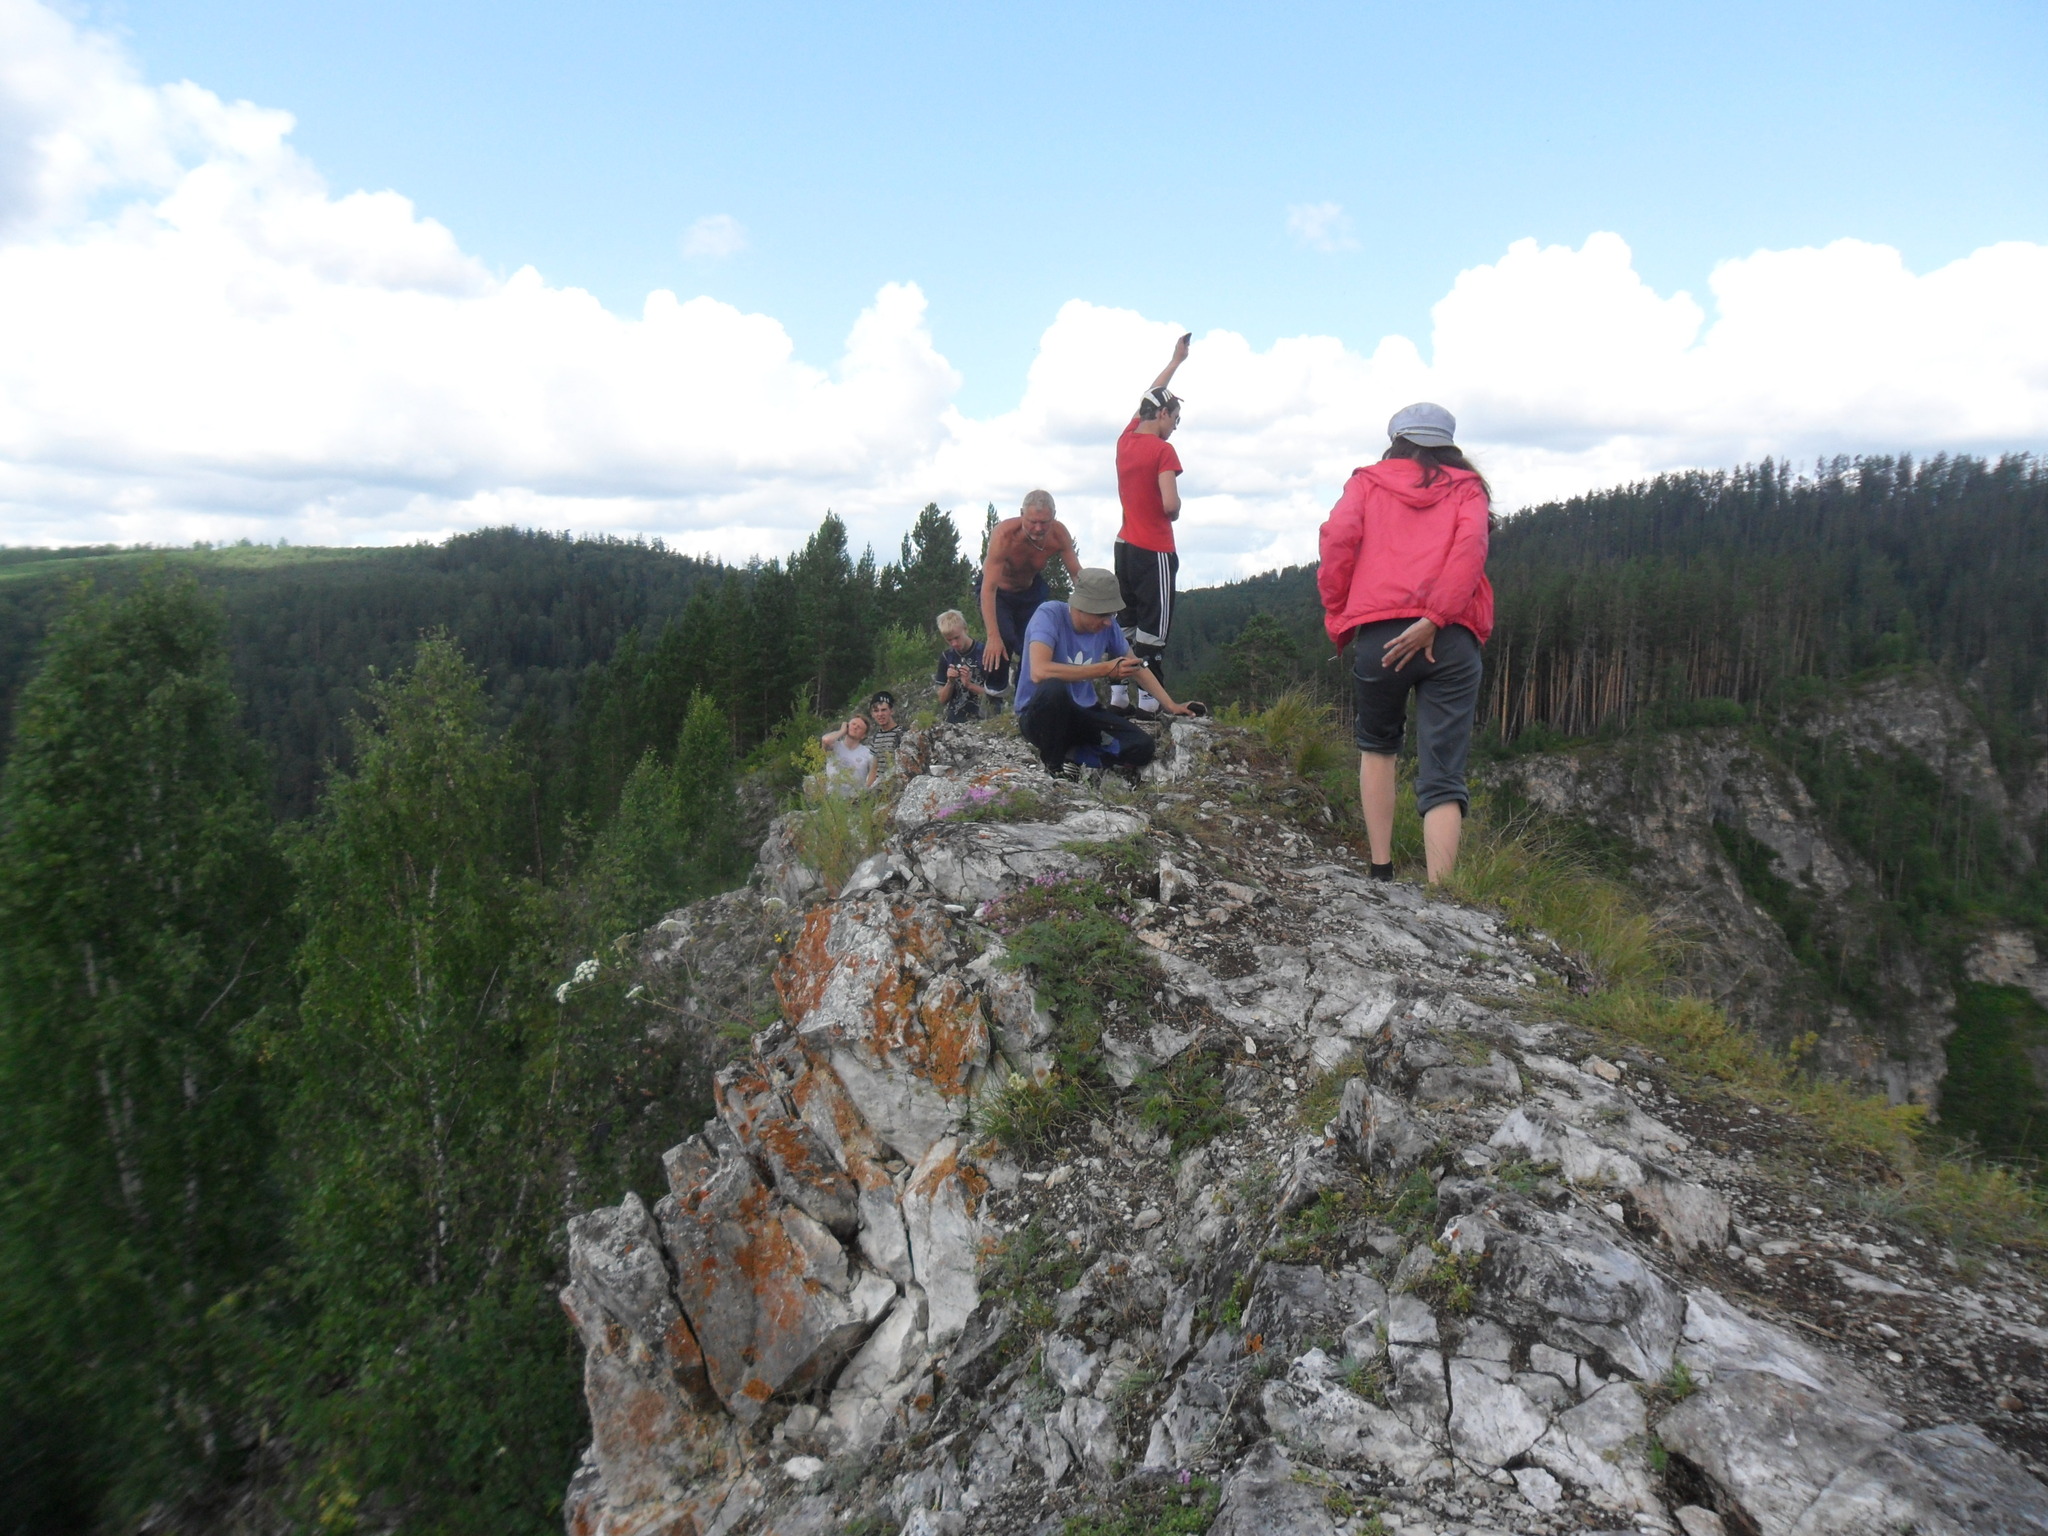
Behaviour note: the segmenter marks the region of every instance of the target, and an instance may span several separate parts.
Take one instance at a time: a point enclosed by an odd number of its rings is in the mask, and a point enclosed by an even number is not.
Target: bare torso
[[[1040,576],[1049,561],[1057,557],[1071,565],[1074,542],[1068,530],[1056,518],[1046,526],[1041,540],[1034,542],[1028,533],[1022,516],[1000,522],[991,535],[984,568],[993,575],[996,586],[1003,591],[1020,592],[1029,589]]]

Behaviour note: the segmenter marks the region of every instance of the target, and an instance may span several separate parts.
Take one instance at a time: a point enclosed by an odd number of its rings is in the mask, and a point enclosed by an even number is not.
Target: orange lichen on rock
[[[967,1094],[989,1056],[989,1029],[980,998],[958,975],[948,973],[923,991],[918,1010],[922,1039],[913,1059],[918,1071],[950,1098]]]
[[[778,963],[774,975],[774,985],[786,1019],[797,1024],[816,1006],[832,976],[833,964],[828,945],[836,914],[835,907],[821,906],[813,909],[806,915],[801,933]]]

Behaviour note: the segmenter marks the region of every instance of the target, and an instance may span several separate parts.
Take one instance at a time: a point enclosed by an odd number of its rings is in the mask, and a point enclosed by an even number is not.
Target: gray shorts
[[[1417,695],[1418,769],[1416,787],[1418,805],[1422,813],[1449,802],[1469,810],[1466,768],[1482,673],[1481,647],[1473,632],[1456,624],[1438,633],[1433,646],[1435,662],[1418,653],[1396,672],[1383,664],[1383,647],[1415,622],[1411,619],[1391,619],[1360,627],[1354,634],[1355,743],[1361,752],[1396,755],[1403,745],[1408,694],[1412,689]]]

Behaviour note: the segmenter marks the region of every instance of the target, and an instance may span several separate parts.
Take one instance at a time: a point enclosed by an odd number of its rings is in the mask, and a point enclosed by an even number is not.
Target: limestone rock
[[[859,1189],[822,1138],[793,1110],[787,1095],[788,1084],[811,1072],[811,1065],[793,1039],[785,1039],[768,1052],[729,1066],[718,1074],[714,1086],[715,1103],[720,1116],[772,1179],[776,1192],[842,1237],[852,1237],[859,1228]]]
[[[1894,1424],[1841,1400],[1774,1374],[1741,1370],[1718,1378],[1674,1407],[1658,1424],[1659,1438],[1668,1449],[1700,1467],[1754,1522],[1761,1536],[1788,1536],[1826,1488],[1896,1434]]]
[[[1548,1415],[1519,1387],[1485,1369],[1488,1363],[1455,1356],[1449,1363],[1449,1430],[1451,1450],[1469,1465],[1491,1470],[1523,1455],[1548,1429]]]
[[[1446,1479],[1452,1473],[1441,1446],[1422,1439],[1393,1411],[1369,1402],[1332,1381],[1295,1375],[1268,1383],[1260,1400],[1267,1424],[1277,1434],[1341,1465],[1372,1465],[1407,1483]]]
[[[912,1292],[896,1299],[885,1317],[840,1374],[831,1397],[827,1417],[841,1454],[862,1455],[874,1447],[890,1428],[913,1389],[929,1354],[929,1341],[923,1323],[923,1297]]]
[[[1068,844],[1116,841],[1145,831],[1145,819],[1130,813],[1103,808],[1076,812],[1055,823],[981,822],[950,826],[943,823],[929,825],[912,837],[907,853],[919,876],[946,900],[971,905],[991,900],[1043,876],[1069,874],[1080,868],[1081,856],[1068,850]]]
[[[1506,1195],[1481,1212],[1474,1224],[1483,1227],[1487,1262],[1481,1275],[1490,1312],[1512,1326],[1524,1328],[1553,1347],[1577,1354],[1602,1354],[1636,1380],[1661,1379],[1673,1361],[1685,1307],[1674,1287],[1637,1254],[1573,1214],[1546,1211]]]
[[[1980,1532],[1998,1532],[2002,1536],[2041,1536],[2048,1531],[2048,1492],[1974,1426],[1950,1424],[1899,1435],[1835,1478],[1792,1527],[1792,1536],[1856,1536],[1875,1531],[1913,1531],[1919,1536],[1973,1536]]]
[[[1335,1527],[1321,1489],[1294,1479],[1294,1468],[1285,1453],[1274,1443],[1266,1440],[1247,1456],[1228,1481],[1210,1536],[1334,1536]]]
[[[1568,1484],[1583,1490],[1594,1502],[1610,1509],[1661,1517],[1662,1508],[1645,1452],[1648,1425],[1643,1399],[1630,1385],[1616,1384],[1602,1388],[1579,1405],[1557,1416],[1529,1453],[1530,1459]]]
[[[975,1213],[987,1182],[975,1169],[960,1162],[958,1142],[950,1138],[933,1144],[911,1175],[901,1201],[910,1246],[913,1271],[928,1300],[930,1312],[928,1329],[935,1348],[954,1340],[979,1304],[977,1273],[980,1260],[980,1232]]]
[[[1656,1230],[1679,1256],[1688,1257],[1697,1252],[1717,1253],[1726,1245],[1731,1223],[1730,1205],[1723,1196],[1701,1184],[1674,1178],[1651,1178],[1625,1194],[1623,1204],[1633,1221]]]
[[[783,1219],[789,1208],[762,1183],[749,1160],[737,1156],[718,1161],[704,1184],[683,1201],[671,1193],[656,1205],[654,1215],[677,1270],[676,1293],[701,1348],[712,1389],[735,1418],[749,1423],[778,1391],[802,1388],[838,1364],[860,1341],[895,1296],[895,1285],[867,1270],[850,1276],[835,1242],[837,1274]]]
[[[1337,1118],[1338,1135],[1372,1168],[1397,1173],[1413,1166],[1433,1147],[1433,1140],[1420,1128],[1400,1100],[1360,1078],[1354,1078],[1345,1084]]]
[[[878,895],[813,910],[776,975],[785,1010],[809,1053],[827,1060],[873,1133],[911,1163],[960,1124],[968,1095],[988,1060],[988,1030],[978,997],[958,971],[941,969],[951,954],[944,914],[928,902],[899,908]]]
[[[634,943],[650,1034],[760,1016],[770,967],[783,1018],[709,1081],[717,1115],[663,1158],[669,1194],[572,1219],[564,1306],[582,1341],[593,1440],[565,1495],[570,1536],[813,1536],[873,1512],[911,1532],[1031,1536],[1124,1501],[1129,1477],[1215,1476],[1225,1489],[1216,1532],[1330,1532],[1337,1487],[1386,1499],[1389,1528],[1488,1531],[1591,1525],[1802,1536],[1895,1529],[2048,1533],[2044,1488],[1979,1430],[1953,1424],[1908,1431],[1878,1378],[1856,1370],[1861,1332],[1831,1350],[1675,1278],[1728,1238],[1730,1139],[1696,1146],[1652,1109],[1687,1092],[1647,1051],[1602,1047],[1545,1011],[1534,972],[1579,975],[1540,935],[1509,936],[1495,917],[1373,881],[1249,787],[1268,756],[1227,727],[1163,731],[1188,789],[1154,794],[1159,862],[1213,873],[1214,913],[1132,898],[1127,913],[1157,954],[1153,1029],[1107,1020],[1102,1055],[1114,1082],[1189,1047],[1229,1056],[1222,1101],[1241,1116],[1176,1163],[1124,1096],[1046,1155],[980,1141],[971,1107],[1009,1073],[1044,1074],[1053,1022],[1001,950],[1002,910],[962,910],[1045,873],[1083,869],[1087,843],[1144,831],[1121,787],[1048,786],[1013,735],[944,727],[925,736],[886,790],[897,832],[833,898],[797,867],[785,823],[754,886],[676,912]],[[1922,1317],[1934,1333],[1995,1329],[2031,1346],[2044,1335],[1910,1252],[1820,1231],[1793,1234],[1833,1306],[1837,1279],[1895,1307],[1953,1289],[1959,1318]],[[1056,808],[1039,824],[955,821],[947,808],[1021,783]],[[1855,876],[1827,847],[1772,833],[1812,890]],[[1298,1124],[1299,1097],[1332,1066],[1347,1079],[1328,1127]],[[1768,1177],[1744,1190],[1744,1218],[1775,1239],[1788,1221]],[[1743,1231],[1742,1262],[1789,1264],[1792,1244]],[[1670,1406],[1653,1391],[1679,1360],[1697,1389]],[[1653,1431],[1674,1458],[1669,1481],[1650,1472]]]

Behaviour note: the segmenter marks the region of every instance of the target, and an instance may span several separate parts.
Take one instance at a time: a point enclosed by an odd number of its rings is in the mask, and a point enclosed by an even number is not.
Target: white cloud
[[[526,269],[498,278],[395,191],[331,193],[289,142],[290,118],[187,85],[149,86],[116,47],[30,0],[0,0],[0,538],[12,543],[257,538],[339,543],[425,538],[497,522],[662,535],[674,546],[738,558],[792,548],[830,505],[884,552],[924,501],[959,508],[971,533],[985,501],[1010,509],[1034,485],[1052,489],[1090,556],[1105,557],[1117,525],[1111,444],[1181,326],[1075,299],[1046,330],[1015,409],[980,419],[957,410],[958,375],[937,349],[915,284],[882,287],[829,368],[802,361],[776,319],[660,290],[627,316]],[[1313,555],[1315,530],[1352,467],[1376,457],[1390,413],[1422,397],[1448,405],[1507,508],[1678,467],[1888,449],[1989,451],[2048,448],[2048,245],[2000,244],[1918,275],[1890,248],[1853,241],[1724,261],[1700,298],[1652,290],[1616,234],[1594,234],[1579,248],[1516,242],[1497,261],[1457,274],[1420,343],[1395,335],[1362,352],[1329,335],[1285,338],[1262,350],[1227,330],[1201,336],[1183,372],[1187,578],[1205,581]]]
[[[735,256],[748,248],[747,233],[739,221],[730,215],[721,213],[702,217],[694,221],[683,237],[682,250],[685,257],[719,259]]]
[[[1355,250],[1359,244],[1351,233],[1351,221],[1337,202],[1323,203],[1291,205],[1287,213],[1286,227],[1291,237],[1302,247],[1324,253]]]

